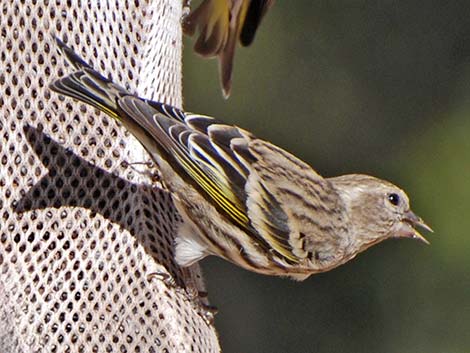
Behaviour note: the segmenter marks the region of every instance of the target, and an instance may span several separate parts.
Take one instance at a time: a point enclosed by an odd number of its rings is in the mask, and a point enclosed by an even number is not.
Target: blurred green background
[[[232,96],[227,102],[222,99],[218,81],[216,61],[203,61],[192,52],[193,41],[186,39],[184,65],[185,109],[214,116],[244,127],[292,152],[312,165],[321,175],[328,176],[356,172],[366,173],[390,180],[404,188],[411,197],[413,209],[434,228],[435,234],[427,234],[431,246],[409,240],[387,241],[370,249],[345,265],[328,273],[316,275],[301,283],[253,274],[216,258],[205,259],[202,263],[212,303],[220,309],[215,321],[225,353],[254,352],[401,352],[470,353],[470,146],[470,3],[466,1],[298,1],[277,1],[263,22],[253,46],[248,49],[237,48]]]

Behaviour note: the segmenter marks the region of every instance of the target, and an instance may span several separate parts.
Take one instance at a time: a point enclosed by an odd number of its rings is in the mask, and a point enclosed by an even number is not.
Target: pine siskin
[[[414,227],[419,226],[432,231],[423,221],[410,210],[409,199],[403,190],[388,182],[371,176],[354,174],[324,179],[308,165],[277,146],[257,138],[246,130],[225,124],[211,117],[188,113],[167,105],[137,97],[99,74],[57,39],[60,49],[77,71],[52,83],[50,89],[91,105],[121,122],[139,140],[159,166],[165,184],[173,195],[176,206],[183,220],[178,229],[175,241],[175,259],[180,266],[188,266],[209,255],[219,256],[249,270],[268,275],[287,276],[301,281],[313,274],[330,270],[348,261],[369,247],[388,238],[413,238],[428,242]]]
[[[233,63],[236,43],[238,39],[243,46],[248,46],[252,43],[257,29],[262,19],[267,11],[272,5],[274,0],[204,0],[201,5],[184,19],[183,26],[184,33],[191,36],[195,33],[197,27],[199,27],[200,34],[195,44],[194,51],[204,57],[219,57],[219,67],[222,89],[224,97],[228,98],[231,90]]]

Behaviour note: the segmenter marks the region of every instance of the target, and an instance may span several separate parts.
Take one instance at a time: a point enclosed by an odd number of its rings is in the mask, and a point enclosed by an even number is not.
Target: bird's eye
[[[388,199],[391,204],[397,207],[400,202],[400,198],[398,194],[394,193],[390,193],[389,195],[388,193]]]

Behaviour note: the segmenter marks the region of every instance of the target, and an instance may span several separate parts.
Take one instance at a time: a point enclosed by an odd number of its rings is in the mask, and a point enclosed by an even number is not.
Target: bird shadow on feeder
[[[173,235],[179,217],[174,207],[169,193],[152,185],[133,183],[101,168],[85,160],[44,133],[41,127],[37,128],[26,124],[23,129],[28,143],[48,172],[23,193],[20,199],[13,201],[12,208],[17,213],[22,213],[50,208],[80,207],[90,211],[89,217],[83,217],[83,222],[91,221],[98,213],[110,222],[118,225],[129,232],[159,264],[168,264],[173,261]],[[171,273],[180,286],[179,279],[181,274]],[[179,271],[177,264],[172,265],[173,271]]]

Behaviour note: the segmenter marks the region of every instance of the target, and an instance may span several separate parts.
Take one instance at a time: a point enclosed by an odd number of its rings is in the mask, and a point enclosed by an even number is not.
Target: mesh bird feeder
[[[48,88],[50,81],[71,71],[55,47],[54,36],[63,40],[96,69],[141,96],[181,107],[181,1],[171,0],[137,1],[47,1],[16,1],[3,1],[0,5],[0,239],[0,352],[216,352],[220,350],[215,330],[205,315],[202,279],[197,265],[183,271],[173,260],[173,235],[178,218],[170,196],[158,182],[158,171],[132,164],[149,158],[137,141],[116,122],[91,108],[52,93]]]

